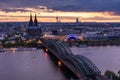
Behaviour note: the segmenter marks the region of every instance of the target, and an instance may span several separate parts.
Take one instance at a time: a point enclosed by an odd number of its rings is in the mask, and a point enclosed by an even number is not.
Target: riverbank
[[[36,48],[26,48],[22,47],[20,48],[4,48],[4,51],[36,51],[38,49]]]
[[[79,40],[75,41],[71,41],[73,42],[69,41],[65,42],[69,45],[67,46],[75,46],[82,47],[95,46],[120,46],[120,40],[94,40],[92,41],[88,40],[84,41]]]

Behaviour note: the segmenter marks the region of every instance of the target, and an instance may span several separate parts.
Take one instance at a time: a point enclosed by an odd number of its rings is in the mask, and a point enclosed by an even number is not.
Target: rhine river
[[[57,65],[55,65],[48,55],[44,54],[44,51],[40,50],[36,50],[38,51],[18,51],[14,52],[10,51],[4,52],[0,52],[0,80],[66,80],[66,78],[62,71],[61,71]],[[85,56],[95,63],[97,66],[102,72],[102,74],[107,70],[111,70],[115,72],[118,72],[116,71],[120,70],[120,47],[113,46],[115,47],[92,47],[82,48],[72,47],[71,49],[74,54],[79,55],[83,55]]]
[[[105,71],[108,70],[114,71],[115,73],[119,72],[117,71],[120,70],[120,46],[108,46],[106,47],[93,47],[81,48],[77,48],[75,47],[71,48],[72,52],[77,55],[83,55],[88,58],[93,62],[94,62],[95,65],[99,68],[103,75]]]

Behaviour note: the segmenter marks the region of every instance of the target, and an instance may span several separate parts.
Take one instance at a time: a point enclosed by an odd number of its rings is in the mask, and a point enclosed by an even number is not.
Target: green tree
[[[120,80],[120,79],[113,71],[107,70],[104,75],[106,75],[110,80],[111,78],[112,75],[112,80]]]

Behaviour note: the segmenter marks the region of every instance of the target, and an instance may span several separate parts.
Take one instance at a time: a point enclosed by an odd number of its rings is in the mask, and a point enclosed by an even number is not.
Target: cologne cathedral
[[[34,20],[33,22],[32,15],[30,13],[30,18],[28,27],[27,28],[27,32],[29,36],[34,37],[39,37],[41,34],[41,29],[39,25],[38,24],[36,13],[35,16]]]

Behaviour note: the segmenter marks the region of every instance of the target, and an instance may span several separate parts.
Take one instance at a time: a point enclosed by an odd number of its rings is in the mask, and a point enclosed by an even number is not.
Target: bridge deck
[[[62,42],[54,40],[49,39],[45,40],[46,39],[41,39],[41,42],[42,40],[44,46],[48,49],[49,49],[50,52],[52,52],[52,54],[58,58],[62,63],[63,64],[70,70],[80,79],[82,78],[83,80],[83,77],[92,78],[94,78],[95,76],[96,80],[97,80],[97,79],[101,72],[100,71],[95,65],[95,64],[90,61],[90,60],[85,57],[81,55],[73,55],[73,54],[69,48]],[[104,80],[102,79],[98,78],[100,79],[98,80]]]

